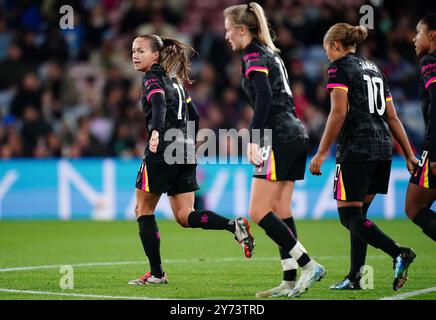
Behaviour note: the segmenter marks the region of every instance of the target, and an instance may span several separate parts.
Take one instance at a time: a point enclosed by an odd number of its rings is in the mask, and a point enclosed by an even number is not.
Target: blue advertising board
[[[63,220],[78,219],[113,220],[134,219],[135,193],[134,186],[140,159],[127,160],[107,158],[108,159],[77,159],[42,160],[30,159],[0,161],[0,219],[59,219]],[[197,175],[201,189],[197,194],[203,198],[206,207],[228,217],[247,216],[253,166],[246,164],[206,164],[198,166]],[[296,182],[292,206],[294,216],[298,219],[337,219],[336,204],[332,197],[332,191],[335,164],[333,159],[328,159],[323,166],[323,176],[313,176],[306,170],[306,180]],[[388,195],[378,195],[372,205],[369,212],[371,218],[391,219],[406,218],[403,209],[409,176],[403,158],[394,158],[392,167],[389,191]],[[156,214],[159,219],[173,219],[172,212],[165,194],[159,203]]]

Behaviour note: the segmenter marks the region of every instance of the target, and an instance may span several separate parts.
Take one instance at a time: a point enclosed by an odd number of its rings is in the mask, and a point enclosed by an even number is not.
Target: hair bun
[[[357,26],[352,27],[349,34],[351,42],[358,44],[365,40],[368,34],[368,30],[366,27],[359,25]]]

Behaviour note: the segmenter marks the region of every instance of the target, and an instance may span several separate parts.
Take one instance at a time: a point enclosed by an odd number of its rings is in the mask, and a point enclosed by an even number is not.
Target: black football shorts
[[[388,190],[391,167],[391,163],[390,159],[385,161],[352,162],[336,163],[333,193],[334,199],[342,201],[354,201],[363,202],[366,195],[379,194],[386,194]]]

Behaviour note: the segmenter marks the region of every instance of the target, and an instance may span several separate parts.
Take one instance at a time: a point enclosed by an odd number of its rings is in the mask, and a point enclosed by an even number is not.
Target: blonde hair
[[[223,13],[225,18],[228,18],[233,25],[239,27],[245,25],[252,34],[260,41],[267,46],[272,50],[276,52],[281,52],[274,44],[271,36],[268,23],[263,9],[258,3],[254,2],[250,2],[249,4],[235,5],[226,8]]]
[[[324,37],[324,42],[330,43],[334,41],[338,41],[342,44],[344,48],[355,47],[360,43],[365,40],[368,34],[368,28],[361,26],[353,26],[347,23],[337,23],[331,27],[326,33]]]
[[[159,51],[159,62],[168,74],[175,74],[181,83],[185,81],[191,84],[194,81],[189,78],[189,74],[191,63],[188,52],[195,53],[197,52],[190,46],[175,39],[166,37],[162,37],[152,34],[148,34],[144,35],[140,35],[139,37],[150,41],[151,48],[153,52]]]

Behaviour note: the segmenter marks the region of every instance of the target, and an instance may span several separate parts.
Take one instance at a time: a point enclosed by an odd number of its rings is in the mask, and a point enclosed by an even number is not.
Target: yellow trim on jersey
[[[331,89],[337,89],[335,88],[340,89],[341,89],[347,92],[348,92],[348,88],[341,86],[335,86],[330,88]]]
[[[245,72],[245,77],[248,78],[249,73],[253,71],[255,71],[264,72],[267,76],[268,74],[268,69],[266,67],[258,66],[252,66],[248,68]]]
[[[275,181],[277,180],[276,173],[276,169],[274,153],[272,150],[271,158],[272,156],[271,162],[272,160],[271,167],[271,181]]]
[[[424,182],[423,187],[425,188],[429,188],[429,177],[428,179],[429,173],[429,164],[428,159],[427,159],[425,167],[424,176]]]
[[[268,75],[269,74],[268,70],[262,69],[253,69],[250,71],[255,71],[262,72]]]
[[[144,191],[149,192],[150,192],[149,185],[148,177],[147,166],[145,166],[144,170],[145,174],[145,178],[146,182],[145,184],[146,190]]]
[[[340,179],[341,195],[341,199],[339,200],[346,200],[346,194],[344,185],[342,177],[342,173],[341,171]]]

